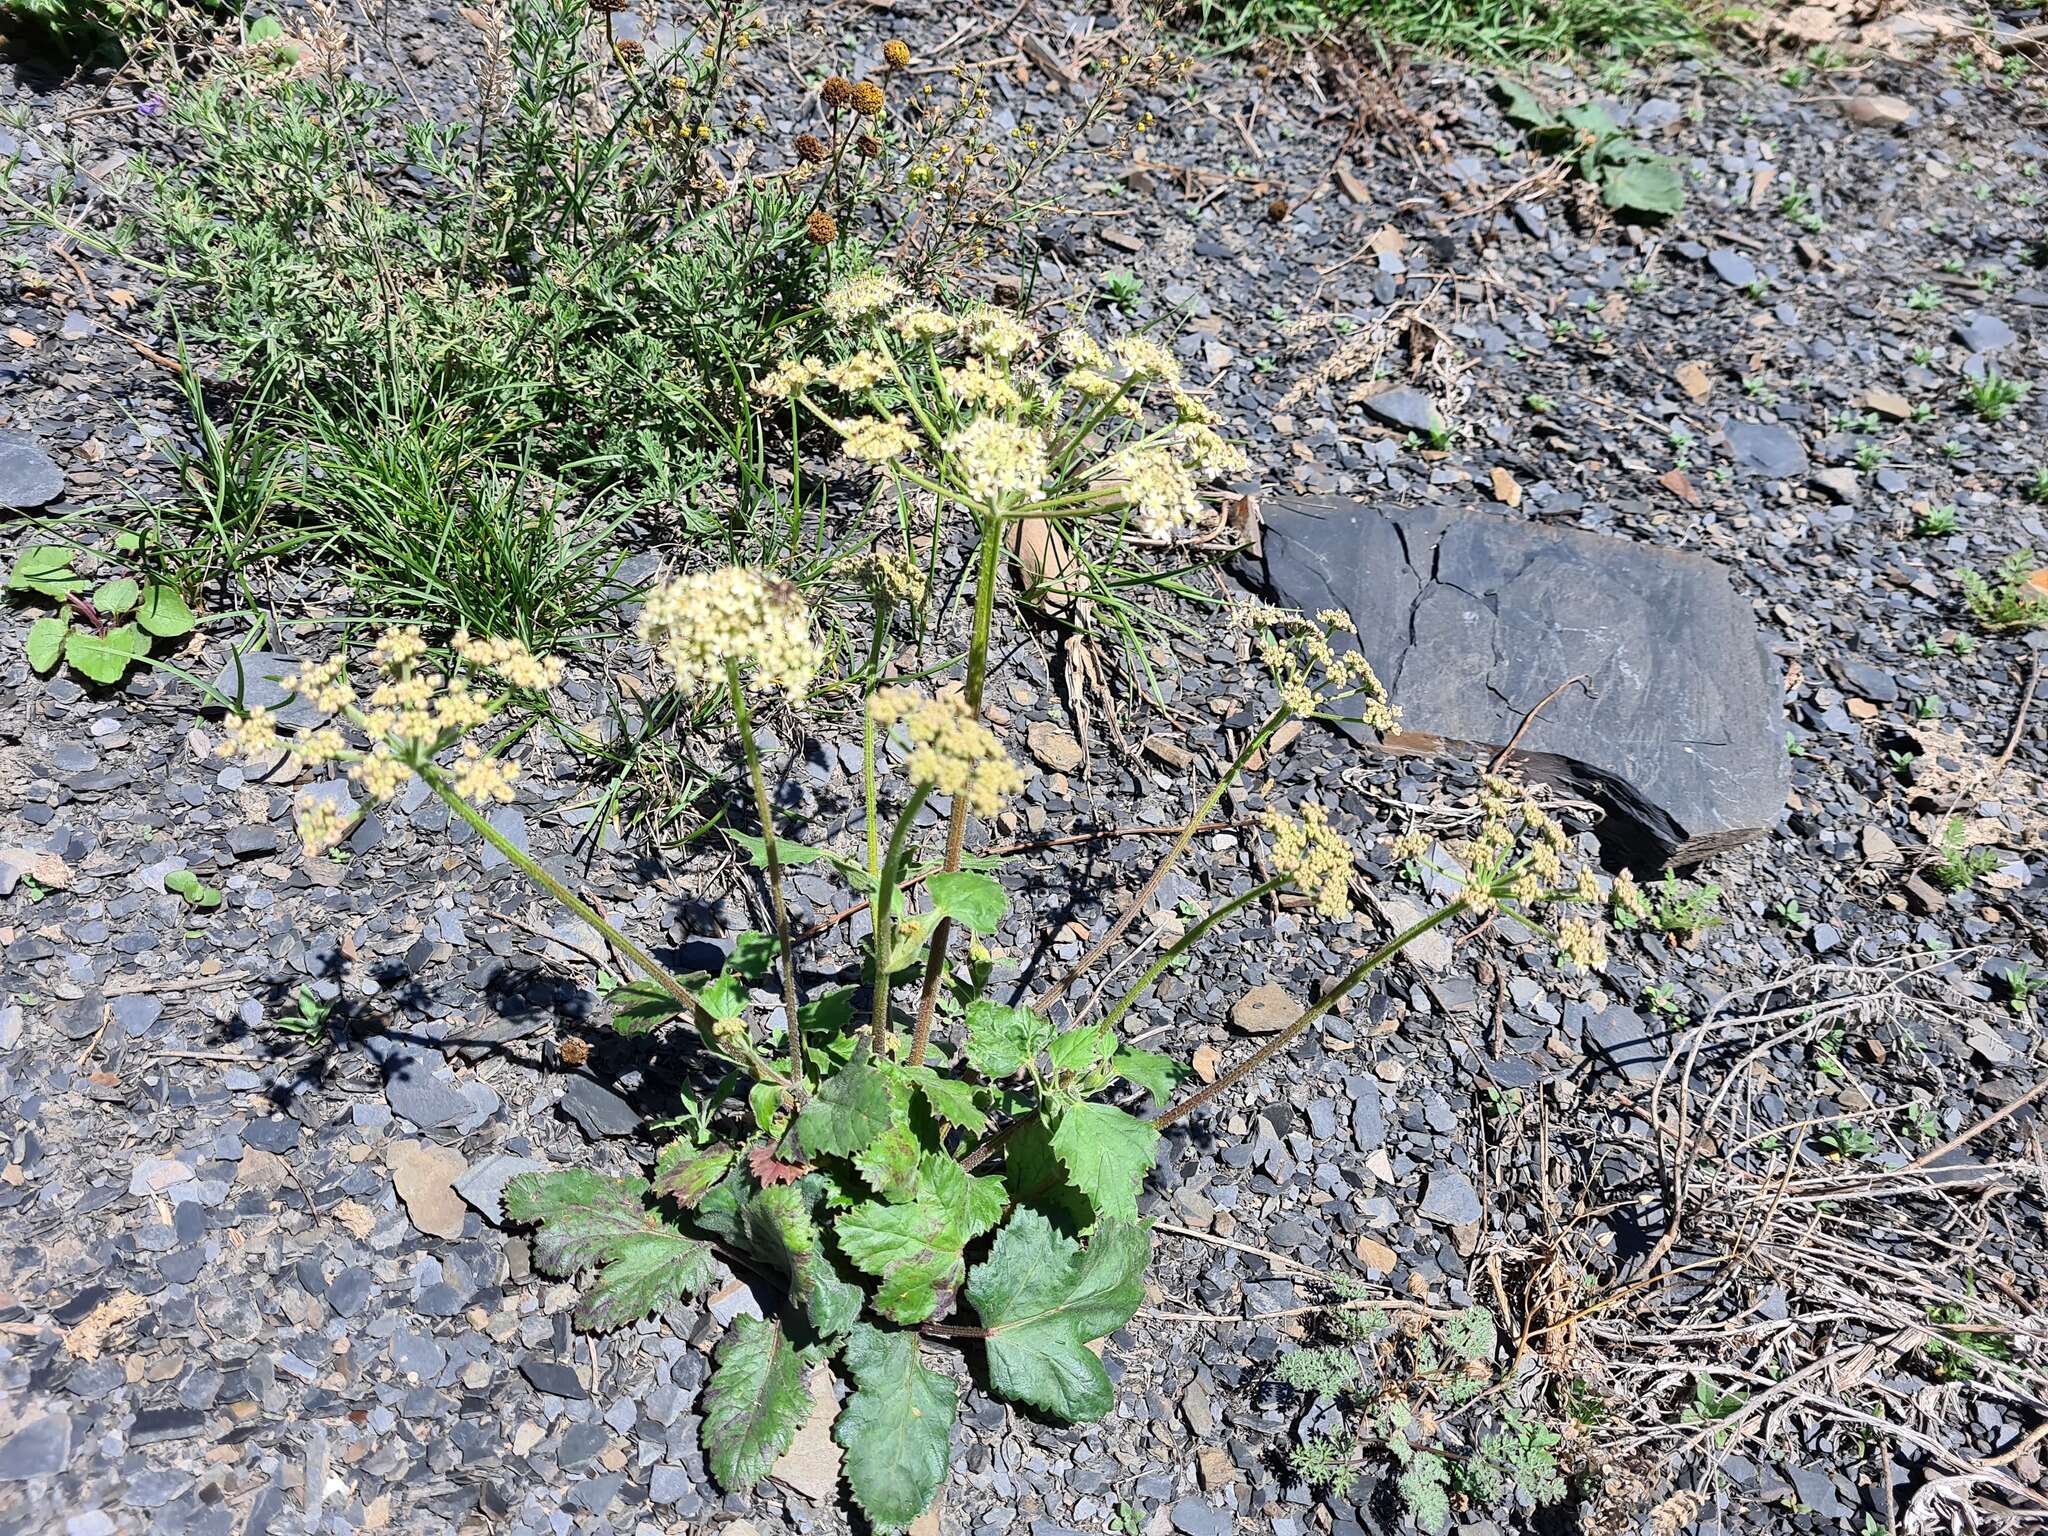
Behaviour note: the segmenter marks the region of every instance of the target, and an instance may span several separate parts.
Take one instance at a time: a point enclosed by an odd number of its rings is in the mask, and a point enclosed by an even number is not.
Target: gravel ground
[[[1315,1277],[1342,1274],[1442,1308],[1483,1302],[1526,1324],[1537,1279],[1570,1271],[1603,1285],[1667,1234],[1669,1136],[1695,1180],[1672,1260],[1741,1250],[1700,1285],[1666,1279],[1598,1317],[1543,1333],[1534,1363],[1620,1405],[1574,1451],[1642,1495],[1584,1515],[1583,1528],[1625,1530],[1674,1486],[1699,1490],[1699,1529],[1861,1531],[1968,1505],[1993,1524],[2042,1478],[2044,1253],[2039,1013],[2007,1007],[2009,968],[2044,964],[2041,636],[1974,637],[1955,577],[2048,537],[2024,490],[2045,458],[2048,388],[1988,424],[1961,400],[1970,374],[2048,380],[2048,284],[2038,261],[2048,120],[2032,98],[1934,64],[1877,63],[1789,87],[1769,73],[1678,63],[1629,81],[1614,115],[1692,172],[1686,213],[1651,233],[1613,226],[1521,149],[1477,72],[1210,61],[1132,166],[1080,167],[1076,197],[1108,215],[1049,219],[1041,246],[1056,291],[1121,271],[1249,442],[1264,490],[1473,505],[1715,555],[1730,566],[1784,668],[1795,792],[1772,834],[1695,874],[1721,884],[1720,923],[1687,940],[1625,935],[1603,973],[1567,972],[1506,924],[1418,950],[1300,1047],[1170,1136],[1146,1203],[1162,1226],[1151,1304],[1104,1352],[1123,1390],[1104,1426],[1048,1427],[970,1390],[939,1528],[982,1535],[1111,1529],[1125,1505],[1149,1533],[1399,1529],[1376,1464],[1346,1497],[1311,1493],[1278,1467],[1289,1433],[1332,1412],[1273,1385],[1269,1362],[1309,1330]],[[616,1336],[571,1333],[568,1289],[536,1278],[494,1195],[519,1167],[646,1164],[680,1081],[673,1054],[607,1033],[584,934],[418,799],[365,816],[341,861],[306,858],[289,833],[291,782],[244,776],[168,674],[102,692],[29,674],[18,611],[0,619],[0,847],[6,996],[0,999],[0,1531],[840,1530],[847,1519],[815,1454],[746,1501],[718,1495],[697,1452],[697,1399],[719,1324],[758,1302],[740,1282]],[[1150,868],[1147,853],[1238,743],[1259,697],[1233,645],[1187,607],[1155,657],[1164,695],[1078,743],[1042,637],[1025,632],[992,677],[995,723],[1042,770],[994,840],[1123,829],[1092,844],[1020,855],[1008,952],[1037,984]],[[116,520],[123,502],[168,491],[161,448],[183,428],[144,274],[80,253],[75,268],[18,225],[3,315],[4,426],[28,433],[65,477],[59,510]],[[1283,905],[1243,919],[1135,1014],[1131,1034],[1213,1071],[1249,1048],[1232,1010],[1261,986],[1308,998],[1420,899],[1373,849],[1361,867],[1371,915],[1333,930]],[[577,853],[580,767],[537,748],[504,826],[686,965],[754,918],[721,858]],[[1379,759],[1310,729],[1225,806],[1232,822],[1312,790],[1372,834],[1456,808],[1470,765]],[[124,86],[12,82],[5,149],[31,202],[61,173],[114,184],[147,124]],[[1931,1272],[1971,1274],[1988,1317],[2036,1317],[2013,1371],[1947,1381],[1889,1311]],[[783,725],[786,803],[830,826],[849,813],[858,746]],[[472,42],[439,12],[361,28],[372,77],[461,71]],[[1259,879],[1251,837],[1223,827],[1163,890],[1151,934]],[[1724,1436],[1681,1423],[1697,1363],[1748,1362],[1762,1410]],[[1997,860],[1972,891],[1948,897],[1927,881],[1928,832],[1952,809]],[[1724,1176],[1732,1140],[1777,1134],[1803,1179],[1788,1202]],[[1363,408],[1376,376],[1428,391],[1452,429],[1435,449]],[[1062,110],[1043,74],[999,72],[996,108],[1018,118]],[[225,891],[222,909],[195,917],[163,881],[185,866]],[[1460,1512],[1464,1532],[1559,1527],[1522,1506]],[[1868,1153],[1836,1158],[1806,1139],[1845,1117],[1873,1133]],[[1813,1402],[1845,1400],[1912,1433],[1889,1443]],[[851,923],[815,944],[814,982],[850,966]],[[842,893],[799,874],[802,911],[826,917]],[[1910,108],[1896,126],[1842,98],[1880,93]],[[1030,12],[1038,36],[1072,38],[1088,19]],[[1954,532],[1915,537],[1919,509],[1954,506]],[[311,1007],[328,1038],[298,1041],[279,1023]],[[1780,210],[1789,187],[1826,223],[1809,231]],[[218,635],[181,660],[204,674],[223,660]],[[897,8],[892,31],[951,27]]]

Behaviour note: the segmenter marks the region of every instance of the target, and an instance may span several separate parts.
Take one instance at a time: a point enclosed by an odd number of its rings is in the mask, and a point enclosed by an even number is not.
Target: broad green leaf
[[[686,1209],[695,1206],[718,1182],[734,1164],[737,1154],[732,1146],[719,1142],[699,1149],[681,1138],[668,1143],[658,1154],[653,1188],[657,1193]]]
[[[775,1083],[758,1082],[749,1089],[748,1098],[750,1109],[757,1127],[766,1134],[773,1131],[783,1103],[784,1089]]]
[[[919,1191],[919,1169],[921,1149],[907,1124],[897,1123],[891,1125],[854,1158],[855,1167],[877,1195],[890,1204],[904,1204],[915,1198]]]
[[[920,1066],[905,1071],[905,1076],[924,1098],[935,1118],[944,1123],[978,1133],[987,1127],[987,1116],[977,1103],[977,1091],[974,1086],[943,1075],[929,1066]]]
[[[921,1178],[925,1199],[945,1210],[964,1243],[993,1228],[1000,1220],[1009,1200],[1001,1178],[969,1174],[956,1159],[944,1153],[931,1153],[924,1159]]]
[[[891,945],[887,967],[889,974],[894,975],[923,961],[931,932],[937,920],[931,912],[896,917],[891,926]]]
[[[1056,1231],[1041,1213],[1026,1207],[1015,1212],[967,1283],[966,1294],[986,1330],[990,1383],[999,1396],[1030,1404],[1072,1422],[1103,1418],[1113,1404],[1113,1389],[1105,1369],[1086,1344],[1128,1323],[1143,1300],[1143,1274],[1151,1252],[1147,1227],[1135,1222],[1103,1222],[1085,1249]]]
[[[157,583],[144,587],[135,616],[136,622],[147,632],[160,638],[175,639],[190,633],[197,621],[179,592],[173,586]]]
[[[775,968],[779,955],[779,945],[772,935],[749,930],[735,936],[731,953],[726,959],[725,973],[752,982],[768,974]]]
[[[610,990],[606,998],[614,1008],[613,1027],[623,1034],[632,1035],[646,1032],[687,1012],[687,1006],[676,999],[662,986],[651,980],[642,979],[625,983]]]
[[[1187,1076],[1186,1069],[1173,1059],[1164,1055],[1133,1048],[1116,1050],[1111,1065],[1116,1074],[1143,1088],[1153,1099],[1163,1104],[1170,1098],[1176,1085]]]
[[[82,627],[74,627],[66,635],[64,659],[75,670],[93,682],[110,685],[119,682],[137,657],[146,653],[148,638],[134,625],[121,625],[101,637]]]
[[[706,1014],[716,1022],[740,1017],[749,1005],[750,998],[746,984],[739,976],[728,973],[712,979],[697,994],[699,1003]]]
[[[26,656],[33,670],[39,673],[47,673],[61,660],[69,621],[66,615],[38,617],[30,626],[26,640]]]
[[[957,1389],[950,1380],[920,1363],[918,1340],[913,1332],[886,1331],[862,1324],[848,1336],[844,1360],[855,1385],[833,1428],[834,1439],[846,1450],[845,1471],[856,1501],[878,1531],[902,1530],[926,1510],[945,1481],[950,1459],[950,1433],[957,1409]]]
[[[775,1324],[745,1314],[738,1316],[716,1353],[717,1364],[705,1395],[701,1439],[710,1467],[719,1484],[730,1491],[748,1491],[767,1473],[793,1439],[810,1407],[802,1355]]]
[[[1159,1133],[1152,1125],[1108,1104],[1083,1101],[1061,1110],[1051,1133],[1051,1149],[1075,1187],[1087,1197],[1100,1220],[1136,1220],[1137,1195],[1156,1158]]]
[[[1082,1072],[1097,1066],[1108,1059],[1116,1043],[1113,1029],[1100,1024],[1076,1025],[1059,1034],[1047,1047],[1047,1055],[1056,1068],[1069,1072]]]
[[[202,911],[209,911],[219,907],[223,899],[221,891],[205,882],[190,869],[178,869],[167,872],[162,879],[166,890],[183,897],[189,906]]]
[[[823,1155],[853,1156],[888,1128],[892,1120],[892,1100],[887,1077],[868,1061],[865,1044],[857,1046],[850,1062],[825,1082],[798,1116],[796,1130],[807,1157]]]
[[[280,21],[271,16],[262,16],[249,25],[247,36],[249,44],[260,45],[280,40],[284,37],[284,30]]]
[[[7,583],[9,589],[30,591],[60,600],[71,593],[84,591],[92,583],[72,571],[72,551],[59,545],[33,545],[24,549],[16,558]]]
[[[1621,128],[1604,109],[1595,102],[1565,108],[1559,115],[1565,125],[1578,135],[1591,138],[1596,145],[1621,135]]]
[[[1660,159],[1619,165],[1605,169],[1601,177],[1602,199],[1609,208],[1661,216],[1676,214],[1684,208],[1685,194],[1683,178],[1678,166],[1667,160]]]
[[[778,836],[776,847],[778,862],[785,868],[822,861],[828,864],[857,891],[868,895],[874,888],[874,879],[863,864],[825,849],[809,847]],[[767,846],[764,838],[727,826],[725,833],[746,852],[752,866],[765,869],[767,865]]]
[[[1496,81],[1496,87],[1504,102],[1504,114],[1510,122],[1525,129],[1536,129],[1553,126],[1559,121],[1557,115],[1546,106],[1526,87],[1511,79],[1503,78]]]
[[[678,1232],[648,1206],[649,1187],[641,1180],[606,1178],[588,1170],[520,1174],[505,1187],[504,1208],[513,1221],[539,1224],[533,1246],[534,1263],[546,1273],[566,1278],[585,1268],[596,1272],[574,1317],[581,1326],[604,1332],[648,1316],[706,1284],[711,1276],[709,1245]]]
[[[989,1078],[1005,1078],[1023,1068],[1050,1042],[1052,1031],[1048,1022],[1025,1007],[999,1004],[982,998],[969,1005],[965,1014],[966,1036],[963,1054],[974,1068]]]
[[[94,591],[91,598],[92,606],[103,616],[111,617],[130,613],[138,604],[141,594],[140,585],[133,579],[124,577],[105,582]]]
[[[899,1206],[870,1201],[839,1216],[833,1227],[843,1253],[856,1267],[882,1281],[874,1302],[876,1310],[893,1321],[910,1325],[926,1321],[943,1310],[957,1290],[964,1270],[963,1248],[966,1239],[946,1209],[923,1200]]]
[[[936,873],[927,880],[927,889],[935,909],[977,934],[988,935],[997,931],[1007,906],[1007,898],[1000,884],[986,874],[957,871]]]
[[[804,1193],[795,1185],[777,1185],[757,1191],[744,1207],[746,1247],[755,1257],[777,1269],[788,1280],[790,1298],[801,1305],[819,1337],[829,1337],[844,1331],[858,1317],[864,1298],[861,1288],[837,1275],[821,1245]]]

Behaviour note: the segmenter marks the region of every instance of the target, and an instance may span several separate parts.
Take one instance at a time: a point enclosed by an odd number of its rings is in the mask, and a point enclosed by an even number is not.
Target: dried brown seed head
[[[853,82],[841,76],[833,75],[826,79],[821,88],[821,97],[826,106],[834,110],[840,110],[851,104],[855,88]]]
[[[821,247],[834,243],[839,238],[839,227],[835,217],[821,209],[812,212],[806,221],[806,232],[812,243]]]
[[[893,39],[884,44],[883,57],[887,67],[893,70],[901,70],[908,67],[912,57],[910,48],[906,43],[898,39]]]
[[[807,164],[821,164],[829,158],[829,149],[825,142],[813,134],[804,133],[797,136],[794,142],[794,151],[799,160]]]
[[[885,94],[879,85],[870,80],[861,82],[851,88],[850,103],[854,111],[863,116],[873,117],[881,112],[885,104]]]

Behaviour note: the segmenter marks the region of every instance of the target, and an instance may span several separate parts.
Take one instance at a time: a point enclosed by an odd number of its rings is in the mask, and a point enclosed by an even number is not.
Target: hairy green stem
[[[1307,1028],[1330,1011],[1380,965],[1420,937],[1468,908],[1467,897],[1460,897],[1402,931],[1364,959],[1292,1023],[1236,1067],[1172,1107],[1151,1118],[1150,1124],[1162,1129],[1183,1118],[1228,1089],[1291,1044]]]
[[[1058,981],[1041,993],[1031,1006],[1042,1013],[1066,993],[1129,927],[1164,882],[1165,877],[1236,777],[1292,712],[1283,704],[1273,712],[1247,741],[1177,835],[1150,876],[1108,929]]]
[[[877,731],[871,709],[863,708],[862,772],[868,873],[879,878],[881,858],[876,766]],[[871,701],[879,681],[891,605],[885,596],[878,596],[876,600],[864,702]]]
[[[725,668],[729,694],[753,789],[764,851],[766,880],[780,956],[789,1058],[788,1076],[793,1090],[801,1098],[805,1075],[796,978],[796,963],[782,884],[782,871],[772,806],[737,662],[728,658]]]
[[[979,720],[985,686],[996,582],[1006,521],[999,515],[984,520],[964,694],[971,713]],[[926,1053],[950,941],[951,919],[943,914],[936,923],[928,951],[909,1062],[914,1067],[921,1065]],[[955,794],[952,801],[943,869],[949,873],[959,868],[966,828],[967,808],[964,796]]]
[[[930,785],[917,785],[895,823],[883,861],[873,902],[874,975],[870,1025],[872,1054],[882,1056],[886,1043],[891,975],[888,962],[893,945],[893,901],[900,878],[902,861],[910,826],[931,792]]]
[[[1230,900],[1192,925],[1167,949],[1152,964],[1101,1021],[1103,1026],[1112,1027],[1121,1019],[1160,975],[1204,935],[1244,907],[1287,884],[1289,877],[1282,875],[1273,878]]]
[[[494,826],[445,780],[439,769],[425,763],[415,770],[431,790],[481,837],[568,911],[592,926],[696,1020],[702,1013],[700,1001],[646,952]],[[732,1046],[742,1063],[758,1080],[788,1086],[781,1074],[743,1041]]]

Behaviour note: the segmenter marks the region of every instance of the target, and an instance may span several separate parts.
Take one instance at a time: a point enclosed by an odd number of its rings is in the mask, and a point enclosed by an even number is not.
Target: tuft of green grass
[[[1965,385],[1965,399],[1982,420],[1995,423],[2004,419],[2014,406],[2022,402],[2029,392],[2029,386],[2024,382],[2003,377],[1994,369],[1987,369],[1983,377]]]
[[[1182,0],[1172,17],[1214,47],[1227,51],[1266,42],[1300,43],[1351,30],[1395,46],[1503,65],[1568,56],[1636,57],[1698,48],[1705,38],[1696,14],[1679,0],[1372,0]]]

